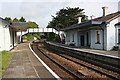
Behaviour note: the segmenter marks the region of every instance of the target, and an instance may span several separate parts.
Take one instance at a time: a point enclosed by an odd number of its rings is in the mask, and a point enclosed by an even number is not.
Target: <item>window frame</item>
[[[100,31],[98,29],[96,32],[96,43],[94,44],[101,44],[100,41]]]

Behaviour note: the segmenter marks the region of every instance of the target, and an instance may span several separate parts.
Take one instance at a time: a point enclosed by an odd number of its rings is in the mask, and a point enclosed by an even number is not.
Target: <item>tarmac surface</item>
[[[21,43],[23,44],[18,44],[16,48],[15,46],[15,50],[14,48],[11,52],[15,52],[16,53],[12,60],[10,65],[5,74],[3,77],[3,79],[6,78],[39,78],[39,80],[44,79],[49,79],[47,80],[53,79],[51,80],[55,79],[53,75],[42,65],[42,62],[41,64],[33,54],[29,48],[29,43]]]

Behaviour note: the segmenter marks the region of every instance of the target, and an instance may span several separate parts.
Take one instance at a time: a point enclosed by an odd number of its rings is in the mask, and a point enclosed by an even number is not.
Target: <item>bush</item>
[[[47,37],[47,40],[50,41],[57,42],[61,42],[61,40],[59,36],[60,35],[58,35],[54,33],[49,33],[49,37]],[[48,36],[48,35],[47,34],[47,36]]]
[[[60,37],[61,36],[57,35],[55,37],[55,42],[56,42],[60,43],[61,41]]]
[[[47,34],[46,34],[48,42],[49,41],[54,41],[55,38],[55,34],[53,33],[49,33]]]

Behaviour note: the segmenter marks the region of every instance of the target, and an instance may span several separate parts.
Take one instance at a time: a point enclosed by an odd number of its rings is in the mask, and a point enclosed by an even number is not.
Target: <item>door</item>
[[[89,46],[89,36],[88,38],[89,35],[87,31],[86,38],[87,46]]]
[[[84,35],[81,35],[80,38],[81,42],[81,46],[84,46]]]

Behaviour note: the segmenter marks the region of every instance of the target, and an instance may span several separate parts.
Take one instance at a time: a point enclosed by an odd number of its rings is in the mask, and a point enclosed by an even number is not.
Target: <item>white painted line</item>
[[[65,48],[74,50],[79,51],[86,52],[100,56],[103,56],[113,58],[120,59],[120,57],[107,54],[101,54],[97,52],[87,51],[74,48],[72,48],[60,45],[49,42],[46,42],[46,43],[57,46]]]
[[[63,80],[54,72],[42,61],[36,54],[32,49],[30,45],[32,43],[29,43],[29,47],[32,52],[35,56],[43,65],[54,77],[58,80]]]

